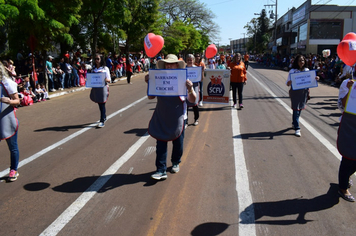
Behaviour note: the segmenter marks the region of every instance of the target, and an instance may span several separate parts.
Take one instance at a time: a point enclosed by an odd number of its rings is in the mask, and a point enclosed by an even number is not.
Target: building
[[[338,45],[347,33],[356,31],[356,19],[355,15],[356,11],[356,6],[321,5],[311,5],[311,0],[308,0],[297,8],[293,8],[290,10],[277,20],[277,25],[276,42],[272,42],[268,45],[271,52],[275,43],[277,47],[277,52],[283,55],[300,53],[305,54],[313,53],[322,54],[323,49],[331,49],[331,54],[335,54]]]

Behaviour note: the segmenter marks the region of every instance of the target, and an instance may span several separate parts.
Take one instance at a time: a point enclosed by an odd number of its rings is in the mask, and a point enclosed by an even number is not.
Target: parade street
[[[108,118],[104,128],[95,128],[100,115],[98,106],[89,99],[90,88],[26,107],[17,109],[19,124],[18,138],[20,153],[19,177],[17,181],[10,183],[5,182],[9,169],[9,152],[5,141],[0,143],[0,178],[0,235],[12,236],[52,235],[71,236],[85,235],[130,236],[165,236],[260,235],[305,235],[314,236],[356,235],[354,220],[356,213],[356,204],[348,202],[338,197],[338,171],[341,157],[336,148],[336,143],[340,112],[337,107],[338,89],[322,83],[316,88],[311,88],[311,99],[301,114],[301,137],[296,137],[292,128],[292,117],[286,81],[288,72],[251,63],[247,73],[247,84],[244,88],[244,106],[242,110],[232,108],[232,104],[204,104],[200,109],[199,125],[193,126],[193,110],[189,110],[189,125],[185,131],[184,150],[179,173],[173,174],[167,171],[168,179],[158,182],[149,177],[155,172],[156,141],[146,133],[157,100],[147,100],[147,85],[144,80],[145,73],[136,74],[132,79],[132,85],[123,80],[110,85],[110,95],[106,106]],[[167,163],[170,169],[171,142],[169,143]],[[355,185],[349,192],[356,194]]]

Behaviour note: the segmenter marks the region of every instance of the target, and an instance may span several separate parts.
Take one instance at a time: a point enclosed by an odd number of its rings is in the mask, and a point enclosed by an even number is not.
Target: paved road
[[[155,140],[145,133],[156,102],[146,98],[146,85],[141,74],[134,77],[132,86],[120,81],[110,86],[110,96],[107,105],[108,120],[104,129],[98,129],[93,126],[99,118],[99,107],[89,100],[89,90],[78,91],[27,107],[20,108],[17,113],[20,122],[19,139],[21,162],[19,179],[13,183],[0,182],[0,235],[160,235],[197,235],[356,235],[356,228],[353,223],[356,206],[337,197],[337,176],[340,157],[335,147],[339,113],[336,104],[338,89],[321,84],[312,90],[307,109],[302,112],[302,138],[295,137],[292,129],[288,93],[285,83],[287,72],[261,67],[252,63],[248,71],[248,82],[244,91],[244,110],[232,109],[230,105],[205,104],[200,110],[200,122],[198,126],[188,126],[185,135],[185,147],[180,173],[168,175],[168,180],[155,182],[149,178],[155,170]],[[0,178],[7,174],[9,161],[6,143],[0,142]],[[189,121],[193,123],[193,112],[189,111]]]

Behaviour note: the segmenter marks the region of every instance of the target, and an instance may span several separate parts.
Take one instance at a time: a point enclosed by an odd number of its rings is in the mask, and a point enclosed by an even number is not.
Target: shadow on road
[[[34,130],[34,132],[53,131],[63,132],[68,131],[72,129],[81,129],[87,127],[93,123],[88,123],[86,124],[82,124],[66,126],[60,126],[48,127],[41,129]]]
[[[132,129],[124,132],[124,134],[136,134],[136,136],[141,137],[143,136],[147,133],[148,129],[146,128],[141,129],[137,128],[138,129]]]
[[[327,193],[321,195],[314,198],[308,199],[299,198],[279,201],[273,202],[258,202],[254,203],[245,209],[240,215],[241,222],[239,223],[246,224],[260,224],[281,225],[304,224],[314,220],[308,220],[304,218],[308,212],[315,212],[325,210],[331,208],[335,205],[339,203],[339,197],[337,193],[338,189],[338,185],[331,183]],[[264,216],[275,217],[280,217],[298,214],[296,220],[265,220],[260,221],[258,220]],[[251,223],[250,215],[247,213],[251,212],[251,208],[255,209],[254,210],[255,216],[255,221]]]
[[[239,138],[241,137],[242,139],[259,140],[274,139],[275,136],[288,135],[294,135],[294,131],[293,133],[285,133],[291,130],[294,130],[291,128],[287,128],[282,130],[274,132],[266,132],[250,133],[246,133],[232,137],[235,138]]]
[[[157,181],[150,178],[153,173],[149,173],[137,174],[118,174],[102,176],[91,176],[78,178],[73,180],[74,181],[67,182],[52,188],[53,190],[58,192],[73,193],[77,193],[95,191],[99,193],[103,193],[110,190],[126,185],[141,183],[144,183],[143,186],[151,186],[157,183]],[[100,186],[102,184],[104,185],[97,191],[97,186]]]
[[[191,233],[192,236],[203,236],[201,235],[208,236],[214,236],[219,235],[227,229],[230,225],[225,223],[211,222],[207,222],[209,223],[204,223],[199,225],[195,227]]]

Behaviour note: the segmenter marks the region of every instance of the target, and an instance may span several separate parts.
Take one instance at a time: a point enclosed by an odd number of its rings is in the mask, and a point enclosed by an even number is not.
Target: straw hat
[[[162,59],[157,62],[157,69],[162,69],[166,68],[164,66],[165,63],[178,63],[179,67],[179,69],[181,69],[185,68],[186,65],[184,61],[180,60],[178,60],[178,57],[176,55],[172,54],[168,54],[165,59]]]

